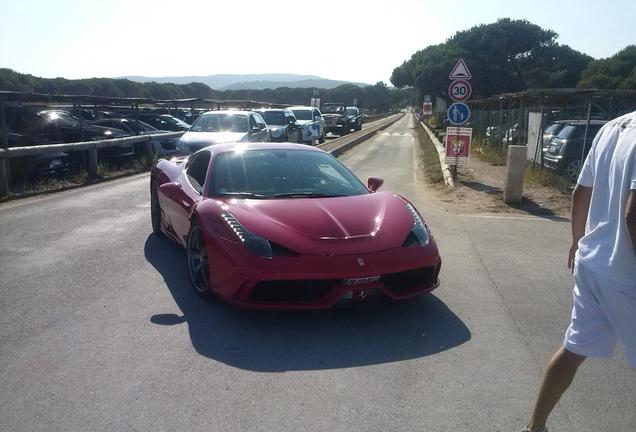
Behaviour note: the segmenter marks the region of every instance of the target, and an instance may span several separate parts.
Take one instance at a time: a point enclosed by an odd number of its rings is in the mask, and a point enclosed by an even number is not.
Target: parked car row
[[[9,147],[16,147],[92,141],[125,137],[143,134],[149,135],[165,132],[136,119],[111,117],[92,121],[81,120],[69,111],[61,109],[55,109],[39,106],[6,104],[5,109],[6,132]],[[41,155],[16,158],[10,159],[11,182],[15,184],[46,177],[65,174],[70,171],[78,171],[85,163],[86,152],[81,151],[73,152],[54,152]],[[98,149],[98,160],[109,164],[132,160],[141,153],[141,148],[137,148],[132,144],[124,144],[117,146]],[[157,155],[165,156],[176,152],[176,139],[153,140],[153,149]],[[82,118],[88,117],[89,112],[81,111]],[[0,130],[0,136],[6,133]]]
[[[274,109],[261,109],[250,111],[228,110],[209,111],[201,113],[178,142],[177,149],[180,153],[192,153],[210,145],[232,142],[287,142],[307,144],[312,144],[316,139],[320,143],[324,143],[327,132],[334,132],[342,136],[353,130],[360,130],[362,126],[362,116],[357,107],[347,107],[343,104],[325,104],[324,108],[327,113],[323,114],[318,108],[309,106],[296,106],[288,108]]]
[[[288,142],[312,144],[316,141],[323,144],[327,133],[332,132],[341,136],[362,128],[362,116],[358,108],[336,103],[324,105],[325,115],[317,107],[297,106],[279,109],[261,109],[250,111],[229,110],[200,112],[192,110],[190,118],[191,125],[171,115],[155,111],[142,110],[131,116],[131,111],[126,108],[89,109],[85,108],[54,109],[43,106],[9,104],[5,106],[6,132],[10,147],[92,141],[140,135],[150,135],[167,132],[186,132],[180,139],[170,138],[153,140],[153,151],[157,156],[164,157],[177,153],[190,153],[208,145],[229,142]],[[86,151],[56,152],[42,155],[10,159],[11,182],[15,184],[77,171],[86,166]],[[98,161],[108,164],[132,160],[142,154],[142,147],[128,144],[98,149]],[[0,136],[5,132],[0,129]]]
[[[608,121],[598,120],[591,120],[588,127],[587,120],[561,120],[553,123],[544,130],[543,137],[543,165],[553,170],[558,173],[566,175],[571,181],[576,182],[582,168],[582,164],[590,149],[594,138],[601,128]]]

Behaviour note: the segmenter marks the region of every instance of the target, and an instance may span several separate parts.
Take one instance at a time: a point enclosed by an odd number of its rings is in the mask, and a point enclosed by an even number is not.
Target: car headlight
[[[408,236],[404,243],[406,247],[412,246],[416,243],[423,247],[427,245],[430,241],[430,234],[427,228],[422,219],[419,215],[415,209],[410,203],[406,203],[407,208],[413,217],[414,223]]]
[[[272,259],[273,254],[271,245],[269,241],[250,232],[242,226],[234,215],[228,211],[224,211],[222,215],[223,218],[230,228],[235,234],[241,243],[253,254],[268,259]]]

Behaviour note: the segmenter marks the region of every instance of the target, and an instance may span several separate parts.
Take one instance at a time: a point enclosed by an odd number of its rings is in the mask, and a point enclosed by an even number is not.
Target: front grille
[[[440,263],[436,266],[425,267],[413,270],[390,274],[382,276],[381,280],[389,290],[399,293],[410,291],[418,287],[429,286],[436,282],[440,267]]]
[[[339,280],[273,280],[258,283],[252,290],[250,294],[250,300],[257,302],[303,303],[318,301],[328,294],[332,288],[340,282]]]

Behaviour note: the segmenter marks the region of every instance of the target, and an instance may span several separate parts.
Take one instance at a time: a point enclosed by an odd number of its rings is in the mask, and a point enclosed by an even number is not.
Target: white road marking
[[[460,217],[473,218],[493,219],[516,220],[536,221],[557,222],[569,222],[569,219],[561,218],[557,216],[505,216],[501,215],[481,214],[459,214]]]

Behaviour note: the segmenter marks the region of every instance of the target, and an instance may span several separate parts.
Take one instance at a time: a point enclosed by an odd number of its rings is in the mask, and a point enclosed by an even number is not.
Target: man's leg
[[[536,432],[543,431],[548,417],[559,400],[571,383],[579,366],[582,364],[586,357],[571,352],[562,347],[554,355],[547,366],[535,405],[534,411],[528,426],[531,431]]]

